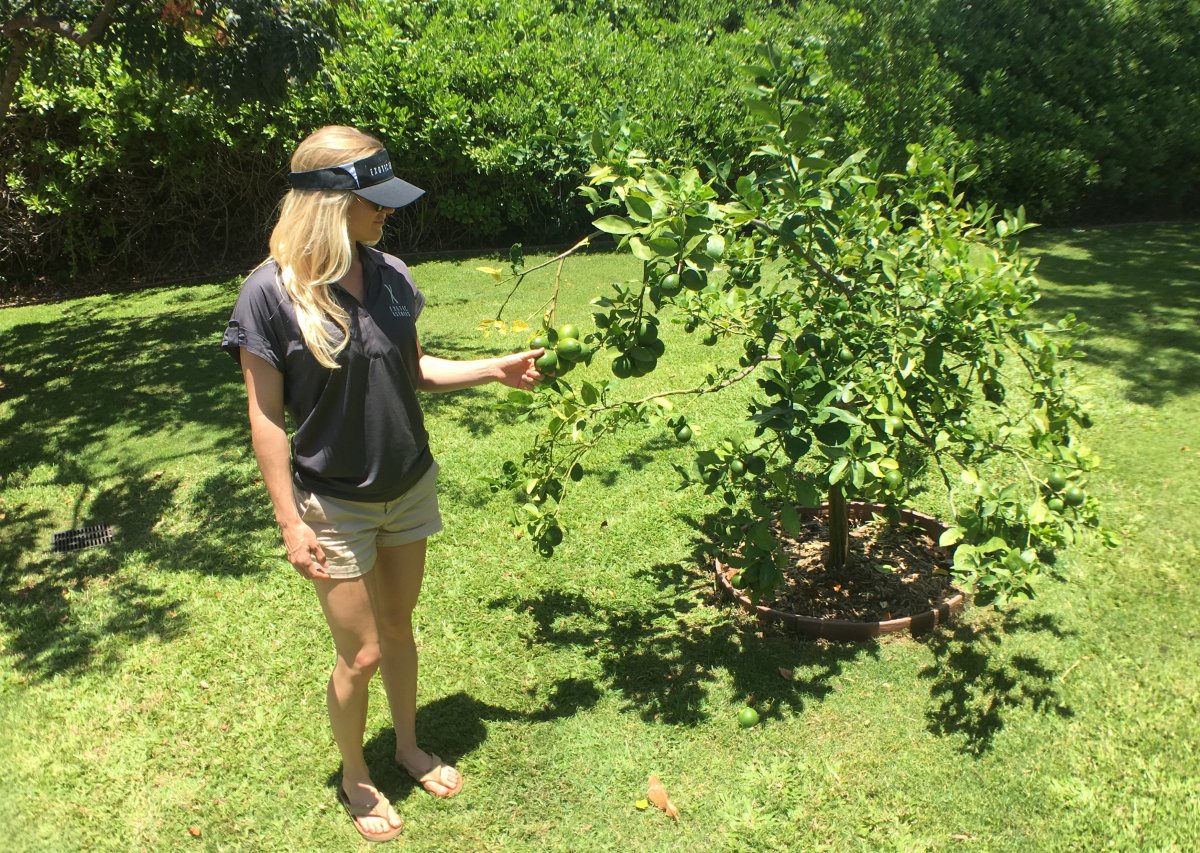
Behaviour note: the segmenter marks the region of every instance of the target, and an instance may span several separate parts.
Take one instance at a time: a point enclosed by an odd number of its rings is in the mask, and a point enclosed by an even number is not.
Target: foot
[[[404,756],[398,755],[396,759],[398,765],[429,793],[440,798],[448,798],[458,793],[463,785],[463,777],[456,768],[444,763],[437,755],[419,750]]]
[[[386,799],[372,785],[363,783],[352,785],[344,785],[339,788],[339,800],[350,816],[357,830],[365,840],[375,842],[387,841],[399,835],[403,827],[403,822]]]

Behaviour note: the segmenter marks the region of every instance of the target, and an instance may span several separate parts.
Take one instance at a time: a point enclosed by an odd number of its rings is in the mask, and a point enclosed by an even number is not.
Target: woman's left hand
[[[541,347],[536,349],[497,358],[495,362],[499,373],[497,380],[510,387],[525,390],[531,389],[541,380],[542,376],[534,364],[535,360],[543,354],[545,350]]]

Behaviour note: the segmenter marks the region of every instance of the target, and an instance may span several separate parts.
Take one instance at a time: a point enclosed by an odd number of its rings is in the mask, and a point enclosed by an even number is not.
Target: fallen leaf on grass
[[[197,838],[201,837],[202,833],[201,829],[197,826],[190,826],[188,829],[189,834]]]
[[[649,783],[647,797],[649,802],[679,822],[679,812],[668,796],[663,785],[655,773],[649,777]]]
[[[649,806],[649,801],[644,798],[635,802],[635,807],[639,810],[646,810]]]
[[[790,681],[793,680],[794,673],[792,669],[788,669],[783,667],[779,667],[778,670],[779,674],[785,679]]]
[[[971,840],[975,840],[975,837],[969,834],[961,833],[956,833],[949,836],[952,840],[964,841]]]

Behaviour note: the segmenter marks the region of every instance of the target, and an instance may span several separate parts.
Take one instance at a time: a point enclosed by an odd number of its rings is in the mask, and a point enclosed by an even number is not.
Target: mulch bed
[[[845,568],[832,572],[825,564],[829,530],[822,516],[806,522],[800,534],[795,539],[777,530],[793,560],[784,573],[784,582],[776,591],[774,600],[757,602],[782,612],[817,618],[863,621],[880,621],[909,616],[930,610],[956,594],[949,575],[951,557],[919,527],[908,525],[893,526],[879,520],[851,524],[849,557]]]

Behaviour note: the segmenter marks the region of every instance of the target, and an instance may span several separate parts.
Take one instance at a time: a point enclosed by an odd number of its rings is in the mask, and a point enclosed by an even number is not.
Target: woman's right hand
[[[330,575],[325,571],[326,557],[311,528],[301,520],[281,528],[288,560],[295,569],[304,577],[311,580],[318,579],[330,579]]]

